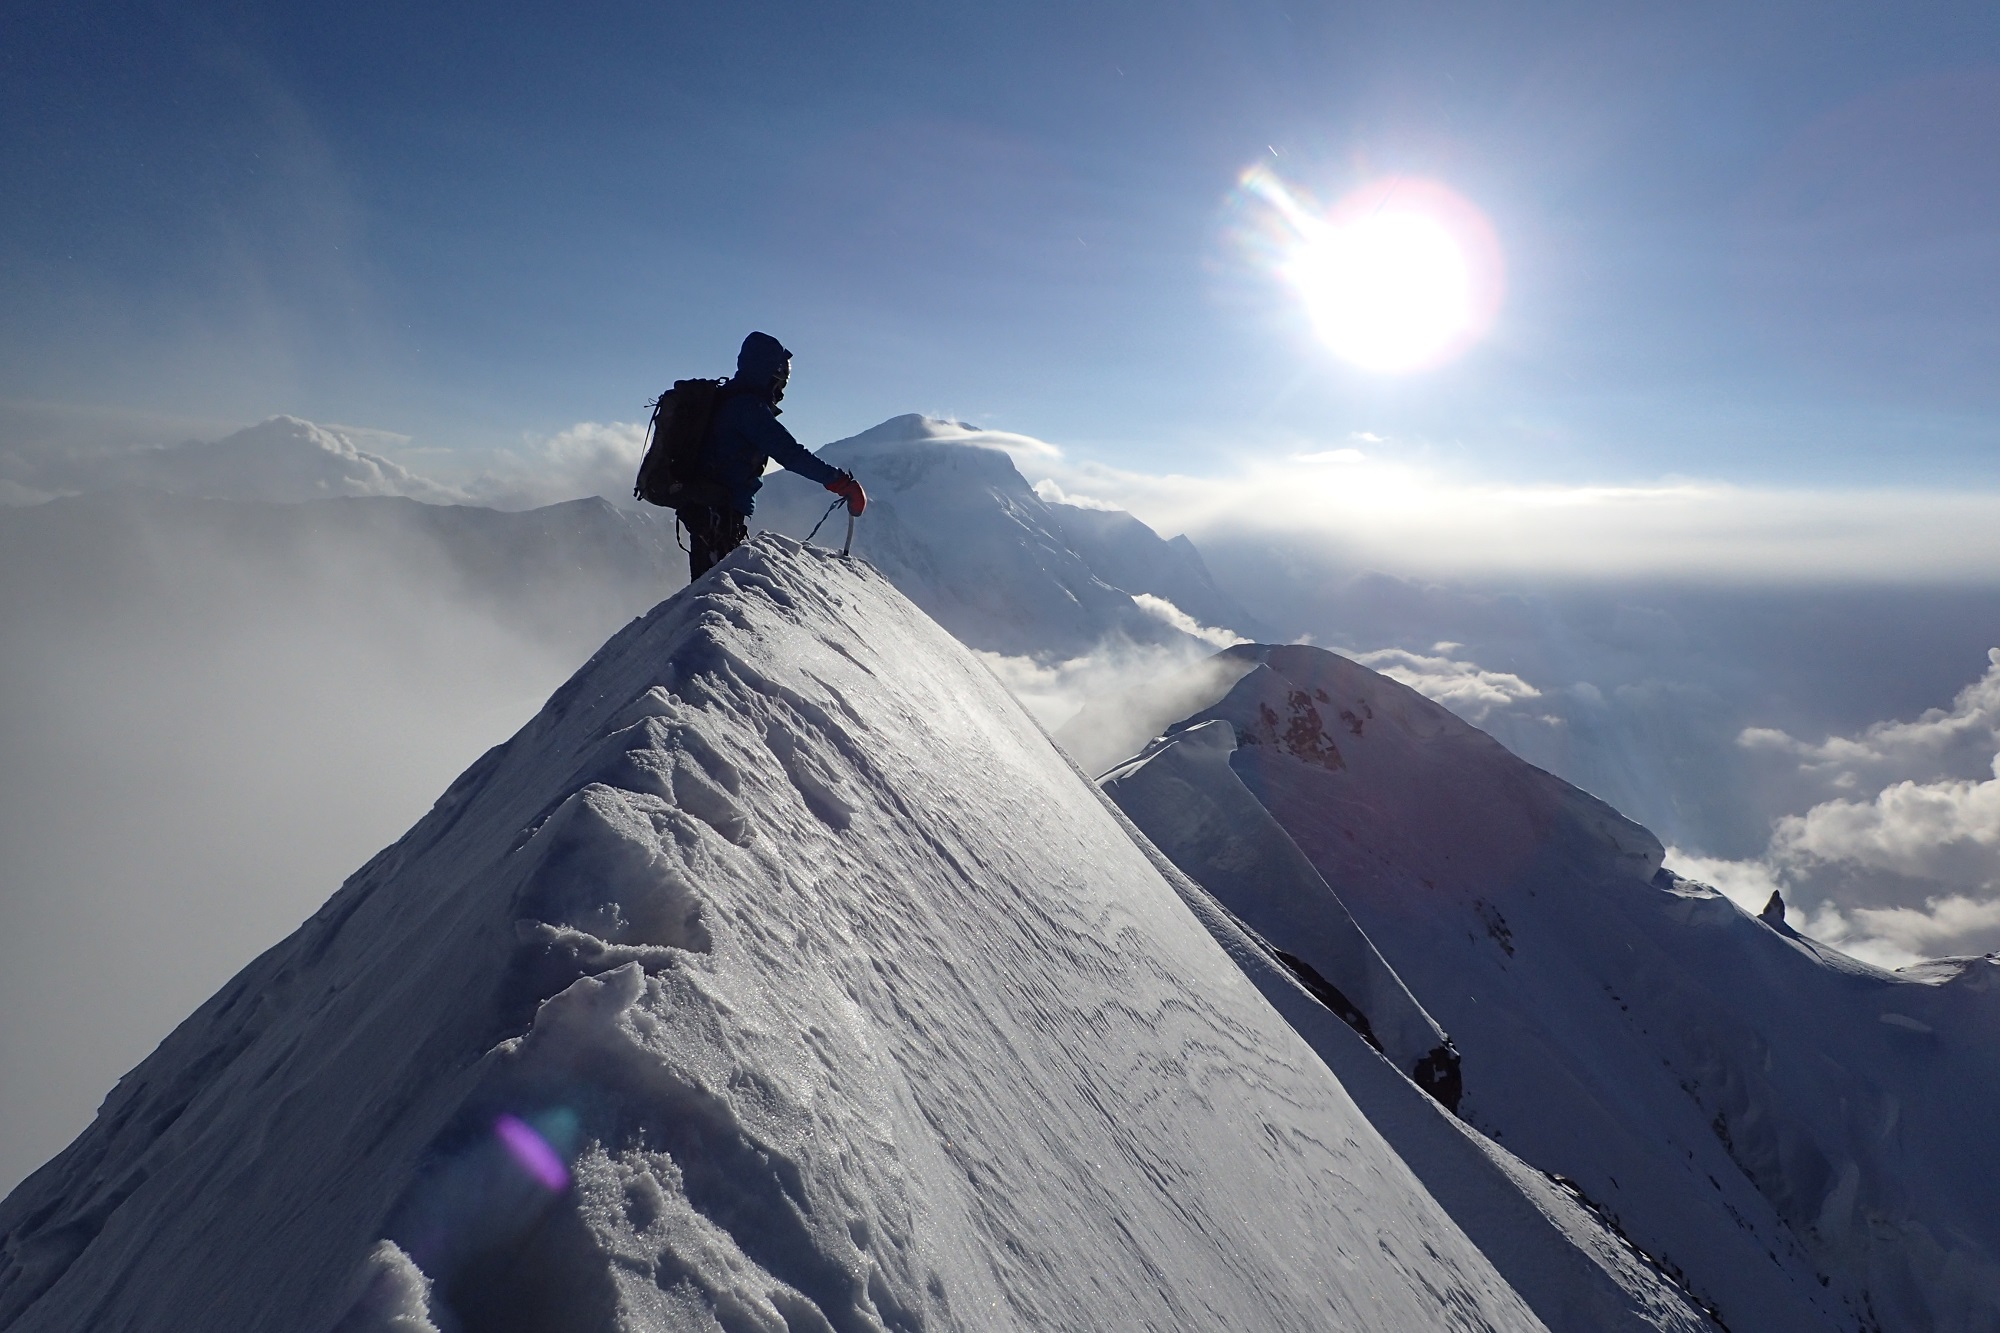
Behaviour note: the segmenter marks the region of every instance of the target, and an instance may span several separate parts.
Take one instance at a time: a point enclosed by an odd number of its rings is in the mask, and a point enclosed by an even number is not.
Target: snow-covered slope
[[[2000,1150],[1986,1122],[2000,1088],[1998,967],[1992,959],[1960,960],[1905,974],[1884,974],[1741,911],[1716,892],[1660,871],[1658,842],[1598,801],[1518,759],[1435,703],[1346,659],[1316,649],[1242,647],[1228,654],[1242,669],[1224,694],[1107,778],[1107,790],[1187,871],[1278,945],[1309,959],[1362,1008],[1378,1004],[1406,1025],[1407,1007],[1346,933],[1355,923],[1423,1011],[1449,1033],[1462,1057],[1462,1113],[1528,1162],[1567,1180],[1733,1329],[1989,1330],[2000,1327]],[[1279,830],[1214,829],[1213,812],[1250,794]]]
[[[1477,1152],[1491,1182],[1512,1173],[1274,967],[1206,896],[1158,862],[972,657],[867,568],[767,536],[612,639],[519,734],[472,766],[408,835],[363,867],[315,917],[247,969],[119,1084],[86,1134],[0,1205],[0,1327],[24,1330],[251,1328],[322,1330],[1209,1328],[1530,1329],[1543,1327],[1357,1105],[1356,1097],[1428,1166]],[[1559,1192],[1524,1190],[1549,1271],[1582,1274],[1544,1302],[1611,1313],[1557,1327],[1693,1327]],[[1501,1197],[1477,1190],[1454,1205],[1469,1216]]]
[[[1236,744],[1230,724],[1214,719],[1185,730],[1104,777],[1104,789],[1164,853],[1279,952],[1279,957],[1317,996],[1398,1067],[1455,1112],[1460,1096],[1459,1060],[1446,1033],[1416,1001],[1318,873],[1228,766]]]
[[[1140,644],[1200,645],[1186,624],[1254,633],[1252,621],[1213,581],[1191,542],[1164,540],[1131,515],[1047,501],[1035,492],[991,434],[955,423],[909,414],[823,448],[820,457],[863,478],[871,506],[857,526],[854,551],[871,561],[938,622],[971,647],[1016,656],[1067,658],[1088,652],[1112,637]],[[827,493],[793,474],[769,476],[758,500],[757,523],[763,527],[803,538],[827,508]],[[845,517],[833,516],[818,541],[839,546]]]

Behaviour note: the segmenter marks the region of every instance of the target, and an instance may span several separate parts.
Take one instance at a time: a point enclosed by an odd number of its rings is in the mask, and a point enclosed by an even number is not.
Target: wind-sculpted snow
[[[1158,848],[1191,874],[1228,909],[1280,951],[1280,958],[1335,1012],[1398,1067],[1438,1093],[1447,1110],[1457,1108],[1459,1062],[1446,1034],[1415,1000],[1296,846],[1236,777],[1227,760],[1237,745],[1230,725],[1216,719],[1190,728],[1147,749],[1138,759],[1103,776],[1102,786]]]
[[[2000,1327],[2000,1152],[1986,1119],[2000,1089],[1993,960],[1958,960],[1896,975],[1878,971],[1744,912],[1714,891],[1659,870],[1659,843],[1599,802],[1519,760],[1441,707],[1355,663],[1317,649],[1244,647],[1227,655],[1251,669],[1106,784],[1189,870],[1275,941],[1357,925],[1423,1010],[1449,1033],[1462,1057],[1462,1115],[1528,1163],[1554,1175],[1731,1329],[1991,1330]],[[1284,834],[1255,851],[1268,863],[1299,852],[1318,876],[1242,882],[1250,851],[1197,829],[1189,819],[1231,789],[1200,757],[1221,758]],[[1372,996],[1368,971],[1347,958],[1332,973]]]
[[[357,873],[317,915],[243,972],[117,1086],[87,1133],[0,1205],[0,1327],[22,1330],[880,1330],[1030,1328],[1530,1330],[1543,1327],[1367,1119],[1326,1063],[1347,1064],[1362,1096],[1413,1134],[1463,1132],[1281,974],[1256,971],[1227,918],[1152,856],[972,657],[868,568],[767,536],[615,637],[515,737],[470,768],[411,832]]]

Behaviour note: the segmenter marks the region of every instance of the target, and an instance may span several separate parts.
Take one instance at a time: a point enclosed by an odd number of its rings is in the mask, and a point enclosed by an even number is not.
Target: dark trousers
[[[690,579],[697,579],[729,552],[747,541],[747,517],[729,509],[709,506],[689,506],[678,511],[679,520],[689,533]]]

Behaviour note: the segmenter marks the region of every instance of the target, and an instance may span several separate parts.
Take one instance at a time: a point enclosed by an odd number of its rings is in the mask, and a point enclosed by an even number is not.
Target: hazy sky
[[[585,421],[631,420],[667,377],[722,371],[743,331],[766,327],[799,352],[790,421],[814,444],[915,409],[1059,440],[1111,467],[1195,472],[1367,431],[1374,451],[1511,482],[1616,482],[1684,475],[1756,484],[2000,488],[2000,20],[1990,4],[1535,5],[527,5],[10,4],[0,24],[0,439],[209,437],[278,411],[412,436],[408,449],[514,444]],[[1387,379],[1344,368],[1315,336],[1294,293],[1240,243],[1255,208],[1235,182],[1259,163],[1321,202],[1394,174],[1441,181],[1486,214],[1505,258],[1505,298],[1491,335],[1446,368]]]

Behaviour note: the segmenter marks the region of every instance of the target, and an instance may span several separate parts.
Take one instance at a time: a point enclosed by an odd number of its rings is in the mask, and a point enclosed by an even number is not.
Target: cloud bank
[[[522,516],[355,499],[291,507],[127,493],[0,511],[0,928],[0,1193],[62,1147],[115,1079],[239,967],[310,914],[343,879],[412,824],[459,771],[535,713],[552,690],[617,627],[680,585],[679,556],[642,515],[616,515],[591,502]]]
[[[1805,910],[1807,930],[1871,961],[1898,967],[1925,957],[2000,949],[2000,648],[1993,648],[1985,675],[1962,690],[1949,708],[1933,708],[1914,721],[1880,721],[1856,735],[1807,742],[1771,728],[1746,728],[1738,741],[1745,749],[1782,755],[1795,763],[1798,774],[1837,795],[1776,821],[1763,856],[1737,861],[1674,854],[1670,861],[1680,872],[1710,881],[1748,907],[1779,889]],[[1961,771],[1974,759],[1983,763],[1983,774]]]
[[[329,498],[398,496],[435,504],[466,504],[518,511],[594,494],[628,504],[644,441],[643,424],[581,422],[550,437],[526,440],[516,447],[467,455],[408,449],[408,438],[370,429],[319,424],[279,415],[216,440],[143,447],[45,448],[18,445],[0,449],[0,506],[18,507],[65,495],[136,488],[189,497],[298,503]],[[409,462],[390,457],[400,451]]]
[[[1673,578],[1773,583],[2000,582],[2000,492],[1749,487],[1699,479],[1669,479],[1631,484],[1517,485],[1478,481],[1386,456],[1395,443],[1361,432],[1274,456],[1221,447],[1214,456],[1225,465],[1213,475],[1154,474],[1071,458],[1062,448],[1027,435],[926,418],[939,436],[1007,452],[1044,499],[1083,508],[1128,510],[1162,533],[1185,532],[1198,541],[1235,538],[1286,542],[1348,569],[1370,567],[1423,577]],[[214,497],[302,500],[336,495],[386,495],[518,509],[594,494],[626,504],[645,438],[641,422],[581,422],[555,434],[477,453],[424,450],[391,433],[277,417],[219,440],[149,448],[60,449],[0,448],[0,504],[34,503],[54,495],[127,484]]]
[[[1292,542],[1352,567],[1373,567],[1430,577],[1561,576],[1601,579],[1662,576],[1719,581],[1823,583],[1965,580],[1991,584],[2000,578],[2000,493],[1889,488],[1858,490],[1737,486],[1709,480],[1675,479],[1624,485],[1512,485],[1471,480],[1344,446],[1303,450],[1281,458],[1240,457],[1234,470],[1213,476],[1157,475],[1070,460],[1060,453],[1016,451],[1016,464],[1053,494],[1128,509],[1163,532],[1184,531],[1200,542],[1228,534]]]

